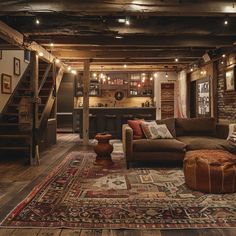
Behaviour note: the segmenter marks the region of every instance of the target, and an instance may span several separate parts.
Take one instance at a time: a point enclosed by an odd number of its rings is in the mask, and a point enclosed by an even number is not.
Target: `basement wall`
[[[2,74],[6,74],[11,76],[12,78],[12,92],[14,92],[15,87],[16,87],[28,64],[24,60],[24,51],[22,50],[2,50],[2,59],[0,59],[0,104],[0,113],[1,113],[3,109],[11,95],[12,94],[3,94],[2,91],[1,86],[2,88]],[[21,75],[20,76],[14,75],[14,57],[20,59],[21,73]]]

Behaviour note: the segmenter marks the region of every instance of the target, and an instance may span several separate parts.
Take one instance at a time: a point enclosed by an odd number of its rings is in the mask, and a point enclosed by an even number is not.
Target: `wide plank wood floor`
[[[54,166],[61,161],[66,154],[72,150],[86,150],[92,147],[84,147],[78,144],[79,136],[75,134],[58,134],[58,143],[42,154],[40,166],[26,166],[23,164],[23,160],[11,158],[10,160],[6,157],[1,157],[0,164],[0,220],[2,220],[6,214],[8,212],[29,193],[33,186],[35,186],[41,179],[45,177]],[[86,229],[88,230],[68,229],[20,229],[0,228],[0,236],[236,236],[236,228],[226,229],[204,229],[192,230],[188,229],[184,230],[129,230],[122,229],[118,230],[94,230]]]

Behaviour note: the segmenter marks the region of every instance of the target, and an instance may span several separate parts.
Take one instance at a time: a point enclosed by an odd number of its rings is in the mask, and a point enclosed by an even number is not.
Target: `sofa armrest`
[[[229,125],[223,124],[216,124],[216,137],[219,138],[223,139],[227,139],[229,131]]]
[[[133,154],[133,131],[128,124],[124,124],[122,127],[122,141],[123,145],[124,153],[126,160],[127,163],[132,160]]]

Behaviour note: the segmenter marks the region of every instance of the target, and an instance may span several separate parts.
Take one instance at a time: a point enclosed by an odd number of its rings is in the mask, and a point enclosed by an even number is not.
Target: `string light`
[[[125,23],[126,25],[130,25],[130,20],[127,18],[126,17]]]
[[[229,22],[228,17],[227,15],[224,20],[224,25],[227,26]]]
[[[126,19],[122,18],[118,19],[118,22],[121,23],[125,23],[126,21]]]

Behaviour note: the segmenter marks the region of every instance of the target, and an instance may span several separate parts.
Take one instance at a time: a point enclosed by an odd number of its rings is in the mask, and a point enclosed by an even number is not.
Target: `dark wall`
[[[74,104],[74,75],[67,73],[65,74],[64,75],[62,81],[59,88],[58,94],[57,107],[57,111],[60,112],[72,112],[73,110]]]
[[[231,122],[235,122],[236,120],[236,90],[232,91],[226,91],[226,85],[225,80],[226,74],[226,70],[231,67],[236,66],[236,52],[229,54],[225,59],[223,59],[222,59],[218,62],[218,66],[217,87],[217,92],[218,116],[219,122],[229,123]],[[224,64],[220,64],[222,60],[224,61]],[[236,77],[236,73],[234,76]],[[236,80],[235,78],[235,82],[236,84]]]

